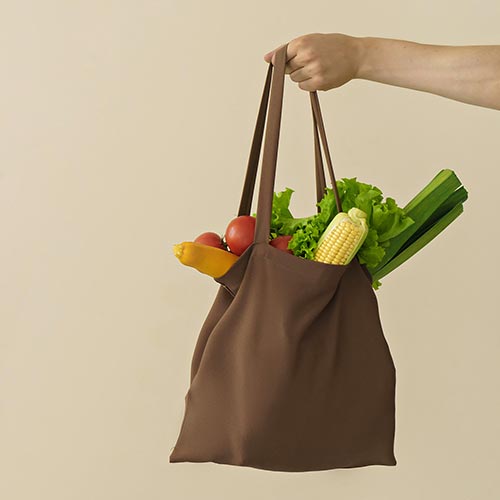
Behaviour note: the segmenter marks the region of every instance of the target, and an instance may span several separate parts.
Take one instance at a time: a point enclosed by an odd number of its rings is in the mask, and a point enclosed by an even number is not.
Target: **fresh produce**
[[[401,251],[384,266],[378,271],[371,275],[376,282],[398,267],[406,261],[444,230],[454,220],[463,212],[463,204],[459,203],[441,218],[424,233]]]
[[[361,246],[364,242],[368,233],[368,228],[366,220],[367,216],[365,212],[353,206],[347,213],[342,212],[337,214],[319,239],[315,253],[314,260],[325,263],[340,265],[347,265],[356,254]]]
[[[366,213],[366,219],[368,230],[365,240],[357,253],[360,263],[369,266],[375,266],[382,260],[389,239],[399,234],[412,224],[413,220],[404,213],[403,209],[398,206],[393,198],[387,198],[384,202],[381,190],[374,186],[359,182],[354,178],[336,181],[344,213],[355,207]],[[271,237],[282,235],[292,235],[289,247],[295,256],[313,260],[318,242],[325,230],[338,212],[336,206],[333,189],[327,187],[324,197],[316,204],[320,209],[319,213],[303,218],[294,218],[289,209],[291,195],[295,191],[287,187],[284,191],[274,194],[271,221]]]
[[[375,284],[380,284],[379,280],[411,257],[439,234],[454,220],[463,212],[463,203],[468,199],[468,194],[453,170],[443,169],[405,206],[404,210],[415,220],[416,230],[412,231],[408,230],[397,238],[390,241],[386,256],[379,265],[370,270]]]
[[[287,235],[283,235],[272,239],[270,242],[270,245],[276,248],[291,254],[293,254],[292,250],[288,249],[288,245],[292,237],[292,236]]]
[[[269,244],[276,248],[302,258],[333,264],[346,265],[355,257],[364,265],[372,277],[372,287],[378,289],[381,284],[380,280],[409,259],[437,236],[463,212],[463,203],[467,200],[468,194],[455,173],[449,169],[443,169],[402,209],[392,197],[384,198],[381,190],[375,186],[359,182],[356,177],[337,180],[337,188],[343,211],[338,213],[333,189],[326,187],[324,197],[317,203],[318,213],[307,217],[294,218],[289,208],[293,190],[289,188],[273,194]],[[256,214],[238,216],[229,222],[223,238],[213,232],[202,233],[192,242],[184,242],[174,246],[174,253],[181,262],[213,277],[223,276],[253,242],[255,230]]]
[[[204,232],[194,239],[194,242],[203,244],[226,250],[223,240],[221,236],[214,232]]]
[[[344,212],[348,212],[351,208],[355,207],[365,212],[368,229],[365,239],[355,255],[370,273],[373,279],[372,285],[376,290],[381,286],[380,279],[406,261],[431,241],[462,213],[464,203],[469,195],[454,172],[449,169],[443,169],[404,207],[399,207],[394,199],[389,197],[383,200],[382,191],[375,186],[357,181],[357,177],[338,180],[337,187]],[[326,188],[324,197],[317,203],[319,213],[304,218],[294,218],[289,209],[291,196],[294,191],[289,187],[283,191],[274,193],[271,223],[270,237],[275,238],[282,235],[292,235],[288,246],[295,256],[314,260],[321,237],[338,212],[332,188]]]
[[[405,213],[414,220],[414,223],[404,231],[391,239],[390,243],[386,248],[385,254],[379,263],[370,265],[373,272],[380,270],[385,264],[391,260],[409,239],[413,235],[423,226],[460,185],[461,183],[455,174],[452,170],[446,169],[439,172],[430,183],[411,200],[404,208]]]
[[[256,221],[255,217],[248,215],[243,215],[235,218],[230,221],[227,227],[224,238],[231,252],[238,256],[240,256],[253,242],[255,230],[255,223]]]
[[[203,273],[213,277],[219,277],[226,273],[233,264],[238,260],[238,256],[228,251],[200,243],[187,241],[182,243],[173,245],[173,250],[175,255],[182,264],[192,267]]]

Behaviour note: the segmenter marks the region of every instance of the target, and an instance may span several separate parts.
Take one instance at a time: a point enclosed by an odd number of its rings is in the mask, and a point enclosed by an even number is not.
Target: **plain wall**
[[[470,193],[463,215],[432,243],[386,279],[377,294],[383,326],[397,368],[396,467],[372,466],[363,468],[294,474],[210,464],[168,464],[168,458],[179,432],[189,380],[189,367],[198,332],[219,287],[213,280],[177,263],[171,244],[192,239],[203,231],[223,231],[238,207],[254,124],[267,67],[262,55],[293,38],[312,32],[339,32],[359,36],[378,36],[449,45],[499,44],[500,4],[497,0],[400,2],[393,0],[340,2],[196,1],[27,0],[0,3],[0,410],[0,497],[7,500],[271,499],[414,500],[491,500],[500,498],[500,437],[498,290],[498,209],[500,112],[426,94],[359,80],[319,95],[337,176],[372,182],[403,205],[442,168],[454,169]],[[276,188],[293,187],[292,210],[296,216],[314,214],[313,147],[309,96],[287,77]]]

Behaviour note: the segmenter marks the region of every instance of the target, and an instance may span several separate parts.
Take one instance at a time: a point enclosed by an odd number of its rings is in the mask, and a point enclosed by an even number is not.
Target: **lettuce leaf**
[[[337,186],[344,213],[354,206],[366,212],[369,229],[367,237],[357,254],[361,264],[366,264],[368,270],[377,266],[382,260],[390,240],[402,232],[414,222],[397,204],[393,198],[388,198],[384,201],[382,191],[375,186],[360,182],[355,177],[337,180]],[[271,221],[271,237],[282,235],[293,235],[288,246],[296,256],[305,258],[312,259],[320,237],[337,212],[333,189],[327,187],[324,196],[317,205],[320,209],[319,213],[303,218],[294,218],[289,208],[293,189],[287,187],[284,191],[274,193]],[[377,288],[381,285],[378,281]]]
[[[293,235],[300,227],[305,226],[311,223],[315,216],[313,216],[302,218],[294,218],[289,209],[289,206],[292,194],[294,190],[290,188],[286,188],[284,191],[273,194],[273,206],[271,218],[270,235],[273,238],[280,235]]]

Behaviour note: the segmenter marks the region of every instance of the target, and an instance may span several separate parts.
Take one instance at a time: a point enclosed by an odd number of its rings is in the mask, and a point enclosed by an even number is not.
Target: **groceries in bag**
[[[182,264],[196,269],[200,272],[215,278],[221,276],[226,273],[233,264],[238,260],[237,256],[226,250],[195,242],[188,241],[173,245],[174,254]]]
[[[273,194],[273,201],[270,230],[270,245],[298,257],[329,264],[348,265],[355,256],[365,266],[371,275],[373,288],[378,289],[381,285],[380,280],[409,259],[436,237],[463,212],[463,204],[469,195],[453,170],[443,169],[404,207],[399,207],[394,198],[384,198],[382,192],[378,187],[358,181],[356,177],[337,180],[337,187],[343,210],[340,214],[337,210],[333,189],[326,187],[324,196],[317,204],[319,213],[306,217],[294,218],[289,208],[293,189],[289,188]],[[253,241],[255,226],[255,214],[239,216],[231,220],[222,238],[215,233],[203,233],[201,241],[212,245],[223,253],[207,251],[187,245],[187,253],[181,253],[178,245],[174,246],[174,252],[181,262],[213,277],[218,273],[224,274]]]
[[[368,233],[368,228],[366,220],[367,216],[365,212],[353,206],[347,213],[342,212],[337,214],[319,239],[313,260],[329,264],[342,265],[347,265],[357,253],[364,242]]]

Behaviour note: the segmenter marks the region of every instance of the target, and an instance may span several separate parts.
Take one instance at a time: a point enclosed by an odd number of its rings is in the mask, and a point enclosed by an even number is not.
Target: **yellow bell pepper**
[[[233,264],[238,260],[238,256],[228,251],[199,243],[188,241],[173,245],[174,254],[182,264],[192,267],[203,273],[215,278],[221,276],[226,273]]]

